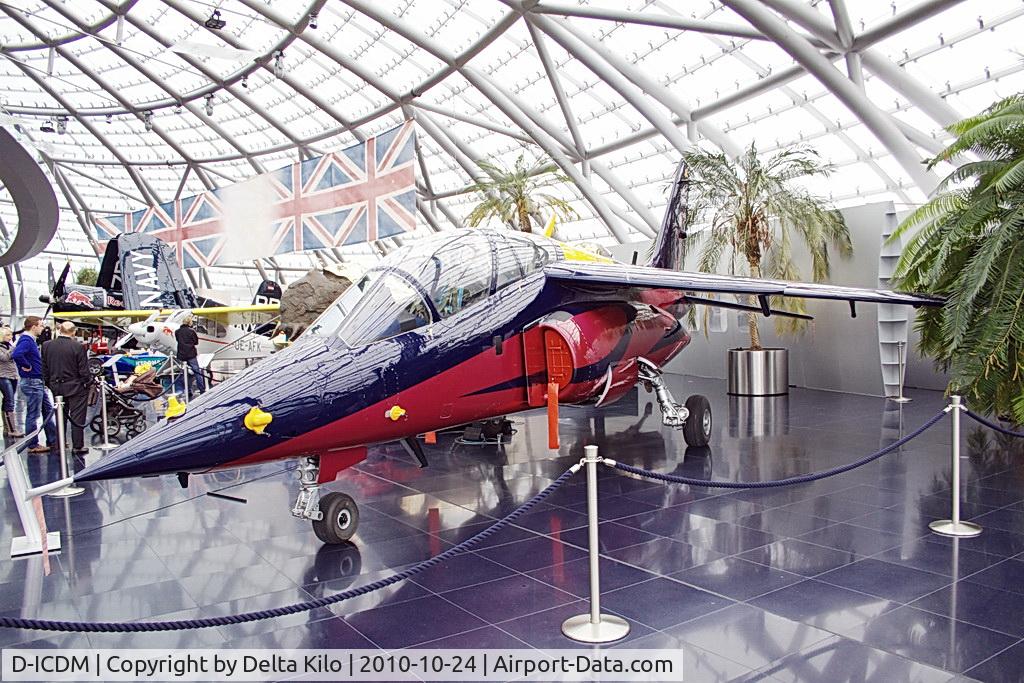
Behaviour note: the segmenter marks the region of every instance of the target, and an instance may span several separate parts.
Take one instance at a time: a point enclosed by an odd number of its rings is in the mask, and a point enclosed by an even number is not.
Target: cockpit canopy
[[[502,289],[520,281],[561,256],[555,243],[526,234],[483,229],[445,232],[402,247],[389,255],[351,287],[310,326],[308,333],[323,336],[337,335],[350,346],[355,347],[391,337],[444,319],[480,302]]]

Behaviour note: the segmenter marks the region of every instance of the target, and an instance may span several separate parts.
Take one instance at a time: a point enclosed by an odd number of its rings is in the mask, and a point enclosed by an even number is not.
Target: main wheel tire
[[[685,401],[685,406],[690,413],[684,425],[683,433],[686,444],[692,447],[705,447],[710,442],[712,426],[712,414],[709,400],[704,395],[692,395]]]
[[[312,522],[313,529],[317,537],[326,544],[339,544],[348,541],[356,532],[359,520],[359,513],[358,508],[354,500],[346,494],[338,492],[331,492],[321,497],[319,504],[319,508],[323,516],[321,520]]]

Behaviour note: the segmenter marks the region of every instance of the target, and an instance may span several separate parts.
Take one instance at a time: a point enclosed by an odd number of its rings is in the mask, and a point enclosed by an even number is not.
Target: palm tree
[[[480,195],[480,200],[467,217],[468,224],[474,228],[493,216],[524,232],[531,232],[530,217],[543,207],[552,211],[563,220],[578,216],[567,200],[540,190],[545,188],[570,182],[569,178],[557,171],[554,165],[541,158],[529,165],[520,154],[511,170],[492,162],[481,161],[477,164],[487,173],[488,179],[476,182],[471,189]]]
[[[965,394],[974,409],[1011,417],[1018,424],[1024,424],[1024,93],[997,102],[977,116],[953,124],[947,129],[958,138],[929,162],[929,167],[955,159],[967,150],[980,158],[963,164],[942,181],[935,197],[904,219],[892,239],[917,229],[905,248],[895,274],[901,287],[947,296],[949,302],[942,309],[919,310],[916,326],[921,334],[921,350],[950,372],[950,392]]]
[[[801,239],[810,251],[812,277],[815,282],[825,281],[830,274],[829,247],[835,247],[844,258],[853,254],[847,226],[840,213],[826,205],[823,200],[791,184],[794,179],[830,173],[832,167],[819,161],[817,152],[803,145],[788,147],[763,160],[754,143],[736,159],[730,159],[724,154],[698,150],[685,155],[695,195],[691,210],[696,218],[707,220],[708,228],[691,234],[692,243],[703,243],[697,266],[702,272],[715,272],[724,256],[729,258],[730,273],[789,280],[803,279],[791,251],[794,240]],[[762,349],[756,312],[747,314],[751,350]],[[780,299],[772,302],[774,308],[798,313],[807,313],[801,299]],[[802,320],[781,317],[776,324],[779,331],[798,331]]]

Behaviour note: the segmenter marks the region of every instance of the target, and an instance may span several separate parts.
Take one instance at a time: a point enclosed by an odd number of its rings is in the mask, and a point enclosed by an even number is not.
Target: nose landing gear
[[[639,378],[648,391],[654,391],[662,416],[663,424],[677,429],[682,428],[685,442],[689,447],[706,447],[711,438],[712,418],[710,403],[705,396],[697,394],[689,396],[684,405],[677,404],[663,379],[661,368],[645,358],[638,358]]]
[[[359,510],[354,500],[346,494],[338,492],[330,492],[320,496],[318,480],[320,467],[319,458],[315,456],[308,456],[301,461],[297,469],[299,477],[300,490],[291,512],[295,517],[311,520],[315,535],[323,542],[329,544],[339,544],[348,541],[357,531],[359,520]]]

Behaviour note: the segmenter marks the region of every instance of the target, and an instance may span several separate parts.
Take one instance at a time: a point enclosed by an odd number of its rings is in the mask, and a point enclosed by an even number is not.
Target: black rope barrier
[[[997,423],[993,422],[974,412],[969,409],[964,408],[965,415],[966,414],[977,422],[989,428],[1006,435],[1020,438],[1024,438],[1024,432],[1018,432],[1005,428]]]
[[[734,481],[707,480],[655,472],[607,459],[603,463],[616,469],[648,478],[667,482],[707,487],[737,489],[756,489],[778,487],[811,482],[844,473],[867,464],[901,447],[933,426],[945,416],[945,411],[941,411],[916,430],[878,451],[851,463],[820,472],[802,475],[785,479],[752,482]]]
[[[507,526],[548,497],[565,483],[578,468],[574,467],[566,471],[547,487],[521,506],[479,533],[439,554],[402,571],[380,580],[327,597],[323,597],[295,604],[241,614],[173,621],[84,622],[34,619],[10,617],[0,617],[0,627],[52,631],[77,632],[144,632],[195,629],[238,624],[278,617],[323,607],[372,592],[406,579],[468,550]]]

